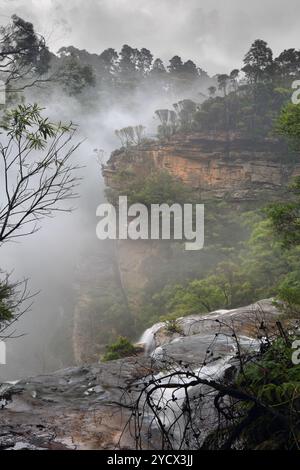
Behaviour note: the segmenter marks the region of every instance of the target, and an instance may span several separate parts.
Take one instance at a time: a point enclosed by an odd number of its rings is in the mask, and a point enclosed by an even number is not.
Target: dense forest
[[[224,308],[234,308],[260,299],[276,296],[298,311],[297,296],[299,285],[298,246],[293,245],[290,250],[283,249],[274,229],[274,221],[281,213],[280,205],[265,205],[266,194],[260,201],[243,201],[238,205],[229,201],[206,200],[205,248],[199,255],[183,253],[180,246],[164,247],[174,253],[168,260],[168,267],[162,264],[161,270],[156,266],[155,277],[145,293],[144,307],[139,318],[140,329],[160,319],[174,319],[182,316]],[[292,84],[299,72],[299,52],[293,49],[282,52],[274,61],[272,51],[264,41],[256,40],[244,58],[244,66],[241,71],[235,70],[229,75],[221,75],[217,77],[218,86],[209,87],[209,97],[199,105],[191,100],[182,100],[174,106],[173,110],[157,110],[156,115],[160,118],[156,137],[163,143],[177,135],[184,137],[186,133],[228,132],[240,134],[253,148],[260,142],[276,142],[277,147],[282,149],[281,162],[297,162],[299,149],[298,120],[299,106],[291,103]],[[167,174],[160,173],[141,178],[129,172],[114,175],[119,191],[108,191],[109,197],[116,201],[118,194],[127,193],[130,203],[177,203],[183,200],[201,202],[196,193]],[[147,136],[139,140],[135,136],[136,128],[125,128],[117,132],[130,155],[130,147],[148,142]],[[277,200],[283,199],[289,202],[296,218],[298,179],[289,187],[278,191]],[[297,234],[297,221],[294,228]],[[243,72],[243,79],[238,78]]]

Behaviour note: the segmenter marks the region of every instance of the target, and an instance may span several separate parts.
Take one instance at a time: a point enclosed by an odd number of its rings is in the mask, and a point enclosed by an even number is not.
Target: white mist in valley
[[[171,107],[179,96],[169,96],[168,99],[157,96],[154,90],[151,97],[139,92],[124,97],[121,103],[103,107],[96,103],[91,110],[76,99],[57,91],[53,92],[49,101],[41,102],[37,90],[30,90],[27,98],[29,102],[38,102],[44,109],[43,114],[53,121],[72,122],[78,126],[74,140],[82,142],[73,157],[82,168],[77,173],[82,179],[78,188],[79,198],[71,203],[76,208],[70,213],[56,213],[53,218],[42,220],[40,231],[25,238],[21,238],[18,243],[5,244],[1,249],[1,269],[11,273],[11,281],[18,281],[28,278],[28,287],[31,293],[36,293],[31,309],[12,326],[8,333],[13,336],[7,342],[7,366],[1,366],[1,379],[11,380],[51,371],[74,364],[72,340],[73,316],[76,305],[76,293],[80,287],[80,265],[86,256],[92,257],[91,249],[106,251],[105,241],[96,240],[96,207],[105,200],[104,183],[101,174],[101,163],[108,159],[111,151],[121,146],[113,131],[131,125],[143,124],[146,128],[146,134],[151,136],[155,135],[157,123],[154,118],[155,110],[162,107]],[[68,201],[63,207],[69,207]]]

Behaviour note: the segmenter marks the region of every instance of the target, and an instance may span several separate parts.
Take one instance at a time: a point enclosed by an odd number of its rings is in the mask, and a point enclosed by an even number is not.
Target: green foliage
[[[278,338],[261,357],[247,365],[237,378],[236,387],[257,399],[259,403],[248,402],[242,406],[242,410],[248,414],[248,424],[243,427],[241,438],[244,443],[244,448],[255,449],[283,449],[290,450],[298,448],[300,433],[300,421],[299,417],[300,401],[300,365],[292,364],[292,357],[293,351],[290,345],[282,338]],[[292,341],[293,337],[288,338]]]
[[[229,76],[226,74],[221,74],[217,76],[218,86],[219,90],[223,91],[224,96],[226,96],[227,92],[227,87],[229,80]]]
[[[182,334],[182,329],[177,319],[171,318],[171,316],[168,316],[165,321],[165,332],[166,330],[167,334],[173,335],[171,334]]]
[[[152,306],[152,314],[151,319],[156,313],[156,320],[163,319],[165,315],[171,315],[176,318],[189,315],[205,313],[224,308],[235,308],[254,299],[254,289],[244,273],[240,272],[238,266],[231,262],[222,262],[216,266],[215,273],[201,279],[195,279],[183,285],[167,286],[159,293],[154,294],[151,299],[148,308]]]
[[[102,358],[102,362],[106,362],[123,358],[135,355],[137,351],[136,347],[130,342],[127,338],[120,336],[115,343],[113,343],[106,348],[106,352]]]
[[[238,386],[243,387],[249,390],[255,391],[257,396],[263,391],[263,387],[269,384],[279,385],[292,379],[293,381],[299,379],[300,381],[300,366],[295,366],[292,362],[292,357],[293,351],[283,338],[278,338],[267,351],[258,361],[254,361],[244,368],[243,372],[241,372],[237,381]],[[279,363],[281,367],[278,367]]]
[[[242,250],[240,258],[241,262],[241,268],[244,274],[251,283],[253,291],[253,296],[258,298],[269,297],[275,295],[278,281],[288,272],[290,263],[275,237],[269,220],[264,219],[253,225],[251,234],[248,241],[245,245],[244,250]]]
[[[191,202],[192,196],[192,192],[182,183],[166,172],[153,172],[148,175],[150,176],[136,176],[128,170],[120,172],[114,177],[122,189],[112,196],[116,199],[118,195],[125,194],[128,198],[128,204],[133,204],[138,203],[146,205],[148,208],[152,204],[167,204],[171,205],[175,203],[181,204]]]
[[[44,110],[36,104],[31,105],[20,105],[16,108],[6,112],[2,126],[9,137],[18,143],[21,142],[24,147],[23,152],[30,150],[40,150],[45,149],[48,139],[53,138],[58,134],[64,134],[72,131],[72,125],[64,125],[60,123],[56,125],[48,121],[48,118],[44,118],[41,113]]]
[[[1,69],[4,73],[6,83],[12,80],[24,79],[25,76],[34,73],[40,75],[48,71],[50,59],[50,54],[43,38],[36,33],[34,29],[33,24],[24,20],[17,15],[13,15],[9,25],[0,28],[0,61]]]
[[[184,284],[167,285],[160,293],[156,293],[147,299],[148,304],[145,310],[152,320],[168,314],[177,317],[210,311],[220,308],[232,308],[255,301],[259,298],[275,296],[284,303],[286,312],[294,317],[300,314],[300,272],[299,255],[300,233],[299,213],[300,209],[300,177],[296,179],[289,189],[291,196],[289,202],[272,204],[265,211],[268,218],[247,214],[243,221],[251,227],[251,234],[248,240],[239,246],[235,244],[235,249],[227,252],[227,259],[211,267],[211,271]],[[297,139],[300,135],[299,121],[300,122],[299,106],[288,105],[283,111],[279,120],[278,130],[283,135]],[[218,233],[222,234],[220,242],[224,247],[225,223],[222,227],[216,226],[214,232],[208,232],[214,249],[217,248]],[[203,108],[214,106],[219,99],[207,102]],[[255,92],[266,90],[265,85],[259,84]],[[208,222],[217,222],[215,217],[208,218]],[[283,251],[282,247],[289,248],[289,252]],[[285,96],[280,89],[275,91]],[[209,224],[210,230],[213,225]]]
[[[61,84],[64,91],[70,96],[76,96],[81,94],[85,88],[90,87],[94,87],[96,83],[96,79],[95,77],[93,68],[89,65],[85,65],[81,64],[77,57],[72,54],[64,58],[63,65],[60,70],[58,78]]]
[[[242,69],[245,73],[249,81],[255,83],[259,81],[267,80],[271,78],[273,69],[273,54],[271,49],[270,49],[265,41],[258,39],[257,38],[251,46],[244,59],[244,68]]]
[[[289,102],[283,109],[278,119],[277,124],[277,133],[287,137],[291,143],[293,148],[296,150],[300,150],[300,105],[293,104]]]
[[[295,271],[293,271],[287,274],[279,284],[277,287],[277,296],[284,304],[284,311],[290,316],[294,318],[296,315],[299,319],[300,313],[300,272],[298,269]]]
[[[191,192],[179,181],[175,179],[166,172],[159,173],[153,173],[148,177],[131,186],[128,196],[130,203],[136,203],[134,202],[142,203],[148,206],[152,204],[160,204],[164,203],[170,205],[174,203],[178,203],[181,204],[191,198]]]
[[[60,79],[60,84],[67,93],[80,97],[82,82],[87,94],[93,95],[91,99],[91,104],[95,103],[95,93],[101,102],[108,110],[111,106],[113,101],[119,104],[126,100],[128,95],[140,90],[145,96],[154,95],[158,98],[167,97],[168,101],[174,96],[181,96],[185,90],[189,90],[191,94],[197,93],[202,85],[208,85],[214,81],[199,67],[190,60],[182,63],[181,59],[172,61],[173,67],[167,69],[160,58],[154,59],[153,54],[146,48],[137,49],[125,43],[119,52],[110,47],[99,54],[91,53],[85,50],[80,50],[73,46],[60,48],[57,56],[52,56],[53,71]],[[82,72],[82,67],[90,67],[84,71],[92,75],[96,85],[96,90],[92,90]],[[67,82],[69,77],[71,88]]]
[[[293,137],[297,130],[296,115],[298,111],[295,105],[288,104],[291,97],[291,84],[300,68],[300,52],[293,50],[285,51],[273,61],[273,53],[265,41],[255,40],[245,57],[243,70],[246,75],[246,83],[238,83],[239,70],[234,70],[229,74],[218,74],[217,81],[218,88],[223,96],[216,96],[216,81],[208,89],[210,97],[199,106],[189,100],[184,100],[175,105],[176,114],[168,124],[165,118],[158,129],[158,137],[169,138],[176,132],[196,130],[207,131],[234,131],[242,133],[246,137],[253,139],[252,145],[256,144],[256,139],[271,136],[279,113],[283,105],[287,105],[286,111],[282,115],[278,133]],[[172,60],[170,71],[174,72],[182,69],[182,63],[179,57],[175,56]],[[167,116],[166,111],[171,115],[172,111],[163,110]]]
[[[258,83],[254,86],[250,85],[242,86],[227,94],[223,97],[218,96],[207,100],[199,107],[194,116],[194,128],[205,131],[216,131],[229,130],[239,132],[249,138],[254,139],[261,138],[272,135],[275,123],[282,106],[289,101],[291,94],[290,89],[282,87],[277,87],[275,83]],[[252,145],[257,144],[253,140]],[[226,85],[222,84],[223,88]]]
[[[278,236],[281,243],[284,248],[290,248],[300,244],[300,177],[297,177],[294,182],[289,188],[291,202],[276,203],[269,206],[266,211],[272,223],[273,228]]]
[[[235,308],[252,303],[262,298],[276,297],[289,305],[289,313],[295,316],[300,309],[298,303],[299,299],[300,259],[299,255],[300,247],[295,247],[287,252],[282,249],[281,244],[274,234],[271,222],[261,214],[251,212],[247,212],[240,218],[240,222],[249,227],[250,235],[243,240],[241,236],[241,229],[236,228],[234,232],[239,233],[239,242],[232,240],[234,247],[225,249],[224,244],[221,248],[214,242],[219,239],[215,233],[215,241],[199,255],[199,264],[210,251],[216,256],[210,258],[207,266],[198,266],[198,278],[196,268],[190,280],[184,280],[180,283],[168,283],[168,276],[165,272],[155,285],[152,291],[145,295],[143,308],[140,314],[140,320],[145,326],[163,319],[168,315],[177,318],[188,315],[206,313],[214,310]],[[225,228],[221,226],[216,228],[224,238]],[[189,264],[191,271],[193,265]]]
[[[300,314],[300,269],[298,260],[300,247],[300,177],[297,177],[292,184],[288,187],[290,197],[288,202],[275,203],[267,208],[266,212],[268,216],[281,247],[289,250],[286,256],[290,267],[289,271],[283,279],[279,282],[278,289],[278,298],[283,301],[288,314],[294,316]],[[283,110],[279,118],[276,131],[292,140],[294,148],[300,150],[300,106],[289,103]]]
[[[1,326],[1,322],[5,322],[11,320],[13,317],[13,308],[12,301],[13,291],[13,287],[6,281],[0,281],[0,324]]]

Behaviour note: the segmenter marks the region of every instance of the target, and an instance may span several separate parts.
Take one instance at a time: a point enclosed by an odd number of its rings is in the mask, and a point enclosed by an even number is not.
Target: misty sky
[[[37,28],[47,39],[51,49],[55,51],[63,45],[71,45],[97,53],[108,47],[119,49],[125,43],[137,48],[146,47],[165,60],[176,54],[180,54],[184,60],[191,58],[211,74],[229,71],[235,67],[240,67],[241,60],[253,40],[259,38],[266,39],[276,54],[285,48],[294,47],[299,48],[299,30],[300,4],[299,0],[225,0],[71,0],[0,0],[0,23],[5,24],[13,12],[35,23]]]

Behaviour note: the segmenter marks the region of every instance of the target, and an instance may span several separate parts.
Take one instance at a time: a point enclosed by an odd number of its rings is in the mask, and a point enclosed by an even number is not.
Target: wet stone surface
[[[129,429],[124,430],[132,411],[125,407],[134,401],[136,392],[135,385],[143,382],[143,378],[157,376],[165,368],[168,361],[185,364],[194,370],[202,368],[200,373],[208,377],[223,376],[232,366],[236,350],[236,338],[231,334],[234,327],[241,346],[246,350],[258,348],[256,336],[261,321],[267,322],[272,327],[278,319],[279,313],[269,299],[251,306],[228,311],[222,311],[180,319],[179,323],[181,330],[180,334],[167,332],[163,324],[155,325],[143,335],[146,354],[111,362],[70,368],[51,374],[26,379],[14,384],[0,383],[0,449],[114,449],[118,448],[135,449],[135,441]],[[141,430],[146,437],[147,428]],[[126,393],[132,388],[132,394]]]

